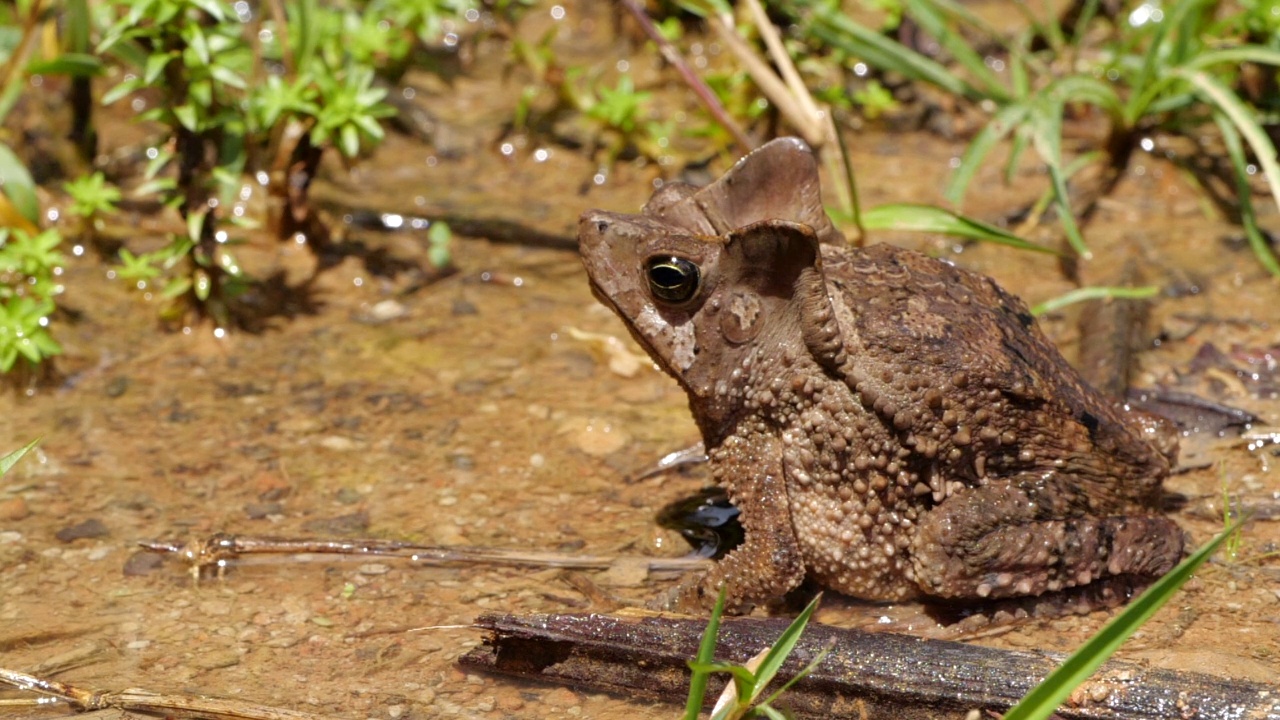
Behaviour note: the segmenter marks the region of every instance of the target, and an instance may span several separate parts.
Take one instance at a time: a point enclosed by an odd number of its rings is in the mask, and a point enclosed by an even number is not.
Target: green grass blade
[[[863,211],[863,224],[869,229],[939,233],[994,243],[1036,252],[1055,253],[1052,249],[1035,244],[1005,230],[983,222],[957,214],[940,207],[920,204],[887,204]]]
[[[1011,144],[1008,158],[1002,176],[1007,186],[1012,184],[1020,162],[1023,155],[1029,143],[1029,135],[1025,132],[1015,134]]]
[[[797,682],[811,673],[826,657],[832,650],[834,646],[834,638],[828,645],[818,652],[812,660],[800,671],[795,675],[786,681],[783,686],[769,696],[760,706],[767,706],[776,700]]]
[[[0,476],[4,475],[26,454],[37,446],[42,438],[37,438],[24,447],[8,454],[0,458]]]
[[[1058,104],[1073,102],[1095,105],[1106,112],[1114,119],[1122,118],[1123,102],[1112,84],[1088,76],[1068,76],[1052,83],[1046,90]]]
[[[975,79],[980,82],[982,90],[998,103],[1010,100],[1010,93],[998,77],[987,65],[981,54],[974,50],[970,40],[953,30],[940,8],[959,8],[950,5],[943,0],[904,0],[904,12],[920,26],[922,30],[939,43],[942,49],[949,55]],[[966,11],[952,11],[952,17],[962,20],[969,19],[966,24],[981,27]],[[999,37],[989,32],[989,37]]]
[[[1083,301],[1105,299],[1148,299],[1156,296],[1159,292],[1159,287],[1155,286],[1125,287],[1103,286],[1090,286],[1076,289],[1064,294],[1033,306],[1030,311],[1033,315],[1038,316],[1058,310],[1069,305]]]
[[[691,669],[690,690],[686,705],[685,720],[696,720],[704,704],[706,691],[711,671],[704,668],[713,663],[719,627],[724,608],[726,591],[722,585],[712,613],[701,639],[696,657],[690,664]],[[695,663],[699,666],[694,668]]]
[[[1089,24],[1096,15],[1098,8],[1100,4],[1100,0],[1086,0],[1071,31],[1071,42],[1073,49],[1078,52],[1087,31]]]
[[[1068,242],[1080,258],[1088,260],[1092,258],[1092,254],[1085,243],[1071,207],[1069,193],[1064,173],[1060,161],[1048,164],[1048,169],[1050,174],[1060,222],[1067,237]]]
[[[913,80],[930,83],[947,92],[976,102],[986,98],[985,94],[951,72],[944,66],[850,19],[836,9],[809,6],[810,15],[807,25],[815,36],[826,44],[854,55],[875,67],[900,73]],[[793,9],[806,8],[805,3],[790,3]]]
[[[820,603],[822,594],[818,594],[792,622],[771,647],[754,673],[755,679],[754,694],[763,691],[770,683],[799,640],[808,622]]]
[[[1280,166],[1277,162],[1277,151],[1269,137],[1257,121],[1252,110],[1225,85],[1201,71],[1189,71],[1178,69],[1175,73],[1186,80],[1211,104],[1219,109],[1239,131],[1254,153],[1263,170],[1264,176],[1278,207],[1280,207]]]
[[[1207,0],[1180,0],[1165,11],[1165,17],[1159,22],[1155,23],[1153,34],[1146,51],[1138,77],[1132,84],[1133,93],[1131,98],[1137,98],[1143,95],[1147,88],[1162,75],[1166,75],[1166,67],[1169,63],[1170,48],[1166,43],[1170,28],[1181,26],[1183,20],[1197,5],[1203,3]],[[1131,108],[1125,115],[1132,118],[1139,117],[1142,113]]]
[[[957,168],[948,182],[944,195],[950,202],[959,204],[978,169],[996,144],[1019,127],[1030,112],[1030,104],[1023,102],[1018,102],[1006,106],[996,113],[968,145]]]
[[[1227,63],[1235,65],[1248,62],[1276,66],[1280,66],[1280,50],[1273,49],[1257,45],[1246,45],[1237,47],[1205,52],[1190,59],[1182,67],[1189,69],[1204,69],[1220,63]]]
[[[1103,663],[1114,653],[1125,640],[1175,595],[1177,591],[1192,575],[1223,543],[1239,527],[1238,523],[1220,534],[1189,557],[1145,591],[1126,608],[1076,651],[1003,716],[1003,720],[1043,720],[1050,718],[1063,701]]]
[[[1083,259],[1091,259],[1091,254],[1084,242],[1071,207],[1066,175],[1063,169],[1061,151],[1063,103],[1059,98],[1051,96],[1041,99],[1036,105],[1030,120],[1033,145],[1047,165],[1061,225],[1073,250]]]
[[[767,704],[757,705],[755,709],[759,714],[763,715],[771,720],[790,720],[787,715]]]
[[[1214,118],[1223,136],[1224,144],[1231,162],[1236,184],[1241,222],[1251,248],[1264,268],[1274,276],[1280,277],[1280,264],[1271,249],[1267,239],[1258,227],[1256,215],[1253,206],[1249,175],[1246,168],[1247,162],[1238,130],[1222,112],[1216,112]]]

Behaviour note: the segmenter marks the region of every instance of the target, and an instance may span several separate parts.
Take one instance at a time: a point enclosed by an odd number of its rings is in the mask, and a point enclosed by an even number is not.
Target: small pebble
[[[376,324],[388,322],[408,315],[408,310],[404,304],[392,299],[387,299],[376,303],[361,320],[369,324]]]
[[[251,519],[263,519],[273,515],[280,515],[283,511],[283,507],[281,503],[277,502],[263,502],[261,503],[249,503],[244,506],[244,511],[247,517]]]
[[[352,439],[344,436],[338,436],[334,435],[325,437],[318,442],[320,446],[330,450],[339,451],[350,451],[359,448],[359,443]]]
[[[23,520],[31,514],[29,507],[24,499],[20,496],[0,500],[0,520],[7,521],[14,521]]]
[[[98,518],[91,518],[75,525],[68,526],[56,532],[55,537],[63,543],[70,543],[80,539],[105,538],[109,533],[107,528]]]
[[[575,447],[582,452],[593,457],[600,457],[614,453],[628,444],[630,439],[626,433],[609,421],[598,418],[577,417],[568,419],[560,426],[560,432],[568,436]]]
[[[105,394],[111,398],[117,398],[125,394],[130,384],[129,377],[119,376],[110,380],[105,387]]]
[[[463,452],[452,452],[445,457],[452,468],[460,470],[471,470],[475,468],[475,462],[474,458],[471,454]]]

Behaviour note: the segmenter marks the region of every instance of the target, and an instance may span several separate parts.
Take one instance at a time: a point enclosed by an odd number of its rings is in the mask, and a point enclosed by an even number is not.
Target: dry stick
[[[82,710],[91,711],[112,708],[163,715],[167,717],[226,718],[233,720],[321,720],[326,717],[289,709],[266,706],[230,699],[195,696],[154,694],[144,690],[134,689],[116,692],[93,690],[0,667],[0,683],[65,701]]]
[[[806,142],[815,147],[821,147],[823,140],[821,130],[812,118],[803,111],[792,97],[786,85],[763,60],[759,58],[740,36],[720,17],[709,14],[708,21],[717,35],[737,58],[765,95],[796,128]]]
[[[769,19],[759,0],[747,0],[746,4],[768,50],[790,90],[790,95],[801,107],[806,115],[816,120],[822,118],[824,114],[819,108],[811,96],[789,54],[786,50],[775,27]]]
[[[710,561],[699,558],[633,558],[614,556],[573,555],[558,553],[461,546],[433,546],[381,539],[338,539],[247,536],[218,533],[204,540],[196,539],[184,544],[167,541],[141,541],[138,545],[154,551],[180,554],[191,563],[193,574],[198,576],[200,569],[207,567],[224,568],[232,559],[254,554],[333,554],[405,558],[416,563],[435,565],[474,565],[479,564],[544,568],[566,568],[596,570],[608,569],[620,561],[646,563],[649,573],[681,573],[710,566]]]
[[[1062,660],[1044,653],[1001,650],[953,642],[839,628],[810,623],[777,677],[790,678],[823,648],[833,648],[815,670],[788,690],[781,699],[799,719],[842,717],[905,720],[964,717],[976,709],[983,718],[1006,711]],[[485,615],[478,618],[475,625],[490,632],[484,644],[460,658],[461,665],[585,689],[601,690],[632,699],[640,697],[684,704],[690,680],[688,660],[696,655],[705,619],[660,617],[636,618],[600,615]],[[1193,717],[1201,720],[1280,719],[1280,695],[1272,685],[1155,668],[1136,663],[1108,662],[1054,716],[1066,720],[1163,720],[1170,717]],[[775,642],[789,621],[784,618],[725,618],[720,628],[716,658],[740,664]],[[715,698],[724,676],[716,675],[706,698]]]
[[[666,61],[671,64],[717,122],[733,136],[739,154],[746,154],[756,146],[741,128],[728,114],[713,92],[700,77],[689,66],[679,52],[658,30],[642,7],[633,0],[620,0],[621,4],[631,13],[647,36],[656,44]]]

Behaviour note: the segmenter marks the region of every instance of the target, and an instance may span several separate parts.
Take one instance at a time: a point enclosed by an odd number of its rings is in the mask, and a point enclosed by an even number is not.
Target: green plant
[[[64,259],[56,249],[62,240],[56,231],[48,230],[34,235],[20,228],[0,228],[0,372],[9,373],[21,360],[28,372],[33,372],[47,359],[61,353],[62,349],[49,332],[50,319],[56,308],[53,298],[63,290],[56,280]]]
[[[613,88],[604,83],[598,70],[579,66],[563,67],[551,46],[554,35],[548,32],[536,44],[516,39],[512,47],[511,66],[522,65],[535,79],[525,87],[514,113],[512,127],[516,131],[549,131],[557,119],[568,117],[575,121],[573,132],[582,135],[586,143],[602,151],[601,167],[609,167],[621,156],[633,151],[655,160],[665,155],[674,126],[652,119],[652,93],[636,89],[633,78],[627,73],[620,74]]]
[[[735,720],[739,718],[762,717],[780,720],[786,716],[771,705],[793,684],[811,672],[827,656],[830,647],[821,651],[798,673],[766,697],[761,698],[779,670],[793,650],[821,599],[820,595],[814,598],[779,637],[776,642],[751,661],[742,665],[713,660],[720,620],[724,609],[725,594],[722,589],[701,640],[696,658],[688,663],[692,673],[685,715],[685,720],[696,720],[704,703],[709,676],[715,673],[728,673],[732,679],[732,692],[718,703],[711,720]]]
[[[1028,147],[1047,165],[1051,198],[1070,248],[1081,258],[1091,257],[1079,224],[1091,216],[1098,198],[1110,193],[1139,150],[1152,146],[1155,135],[1179,135],[1202,143],[1206,133],[1217,133],[1228,152],[1237,189],[1239,216],[1261,265],[1280,276],[1280,266],[1257,226],[1251,202],[1250,172],[1243,145],[1251,151],[1276,202],[1280,205],[1280,172],[1274,144],[1263,129],[1261,109],[1235,90],[1247,65],[1280,66],[1275,36],[1257,42],[1243,29],[1259,25],[1258,13],[1207,0],[1179,0],[1138,22],[1134,19],[1107,23],[1092,0],[1066,29],[1055,22],[1042,22],[1028,13],[1030,30],[1012,39],[1001,36],[953,0],[902,0],[905,13],[924,32],[934,38],[951,64],[947,66],[847,17],[829,4],[782,3],[802,21],[806,35],[877,67],[938,88],[991,110],[991,121],[973,138],[950,182],[947,195],[958,204],[977,171],[997,143],[1007,139],[1013,143],[1005,175],[1010,176]],[[1064,150],[1064,125],[1083,107],[1094,107],[1107,119],[1107,132],[1096,153],[1080,153],[1103,166],[1095,184],[1069,188],[1069,179],[1082,165],[1069,161]],[[1010,71],[1002,76],[992,70],[971,39],[976,36],[1001,48]],[[1097,48],[1094,30],[1105,24],[1106,34]]]
[[[79,219],[81,224],[79,234],[91,243],[99,245],[105,217],[113,214],[118,210],[116,205],[122,198],[120,191],[114,186],[108,183],[101,172],[95,172],[90,175],[85,175],[64,184],[64,189],[71,201],[68,212]]]
[[[135,71],[104,95],[104,102],[115,102],[145,88],[161,98],[140,117],[160,124],[171,139],[150,163],[142,192],[157,192],[185,218],[188,232],[171,234],[165,247],[149,253],[123,255],[117,275],[145,284],[164,277],[162,316],[175,320],[194,309],[223,327],[235,321],[231,303],[249,282],[230,249],[234,243],[224,224],[248,225],[255,221],[227,211],[236,201],[247,174],[267,178],[267,193],[276,203],[267,222],[279,238],[304,237],[318,254],[330,247],[330,231],[310,207],[308,191],[323,156],[330,147],[353,159],[383,139],[382,120],[393,113],[378,74],[395,75],[417,43],[439,39],[446,21],[478,6],[472,0],[439,0],[425,3],[399,0],[322,4],[315,0],[301,0],[264,6],[265,16],[241,17],[227,0],[119,0],[113,5],[116,19],[98,47]]]
[[[428,259],[432,266],[438,269],[446,267],[450,264],[452,257],[451,247],[452,243],[452,231],[449,225],[443,221],[435,221],[430,227],[427,234],[428,246]]]

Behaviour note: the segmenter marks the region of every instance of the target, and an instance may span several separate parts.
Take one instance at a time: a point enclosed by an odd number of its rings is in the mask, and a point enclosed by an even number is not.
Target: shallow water
[[[263,334],[156,333],[151,307],[85,259],[68,266],[66,302],[83,316],[61,327],[63,382],[32,396],[0,395],[0,435],[11,448],[42,436],[42,446],[0,482],[0,666],[28,669],[69,652],[81,657],[60,678],[89,686],[222,695],[342,717],[671,717],[676,709],[462,672],[453,662],[481,638],[465,625],[480,611],[585,611],[593,606],[559,571],[480,567],[426,568],[388,560],[255,562],[196,585],[177,561],[130,576],[123,573],[139,539],[204,537],[214,532],[295,536],[324,534],[602,555],[681,555],[683,541],[652,522],[658,508],[701,487],[698,473],[624,482],[625,476],[697,437],[678,387],[645,362],[632,378],[614,373],[598,344],[573,338],[570,328],[617,337],[638,353],[619,321],[592,298],[575,254],[465,239],[454,247],[458,273],[405,295],[409,279],[376,277],[353,258],[326,272],[316,286],[319,312],[279,321]],[[1246,250],[1224,240],[1239,231],[1207,215],[1198,195],[1171,164],[1149,155],[1101,210],[1090,232],[1100,254],[1136,251],[1152,282],[1198,289],[1158,303],[1152,326],[1167,338],[1140,359],[1139,385],[1167,384],[1252,411],[1280,425],[1280,402],[1265,390],[1280,345],[1280,293]],[[477,213],[571,236],[579,213],[589,207],[634,211],[647,198],[659,167],[622,163],[597,187],[594,164],[564,147],[530,141],[507,156],[494,143],[517,91],[486,72],[446,90],[417,79],[454,131],[455,159],[400,137],[317,194],[350,206],[384,211]],[[1280,682],[1280,604],[1272,562],[1211,565],[1120,654],[1165,666]],[[1200,544],[1223,526],[1212,505],[1224,492],[1263,504],[1280,492],[1279,445],[1228,440],[1194,443],[1193,468],[1170,479],[1168,488],[1189,498],[1175,517]],[[864,203],[939,201],[949,162],[964,146],[926,133],[864,132],[851,137]],[[927,238],[893,238],[989,274],[1033,304],[1069,289],[1048,257]],[[1108,618],[1102,612],[1016,628],[980,642],[1005,647],[1070,650]],[[1029,166],[1017,189],[1005,189],[993,171],[979,179],[967,210],[992,219],[1034,196],[1044,178]],[[306,268],[306,250],[257,240],[244,254],[250,266]],[[590,575],[605,590],[631,600],[654,596],[667,585],[617,572]],[[425,264],[422,237],[365,233],[360,238],[412,263]],[[1280,531],[1273,521],[1257,520],[1242,534],[1244,558],[1275,549]],[[885,610],[834,599],[819,615],[826,622],[863,623]],[[1218,364],[1190,372],[1206,342],[1235,353],[1243,374]],[[1047,328],[1070,354],[1078,341],[1073,311],[1045,319]],[[94,518],[106,534],[63,542],[55,534]],[[1280,231],[1280,218],[1262,202],[1265,226]],[[12,718],[52,713],[5,709]],[[582,53],[612,46],[583,42]]]

